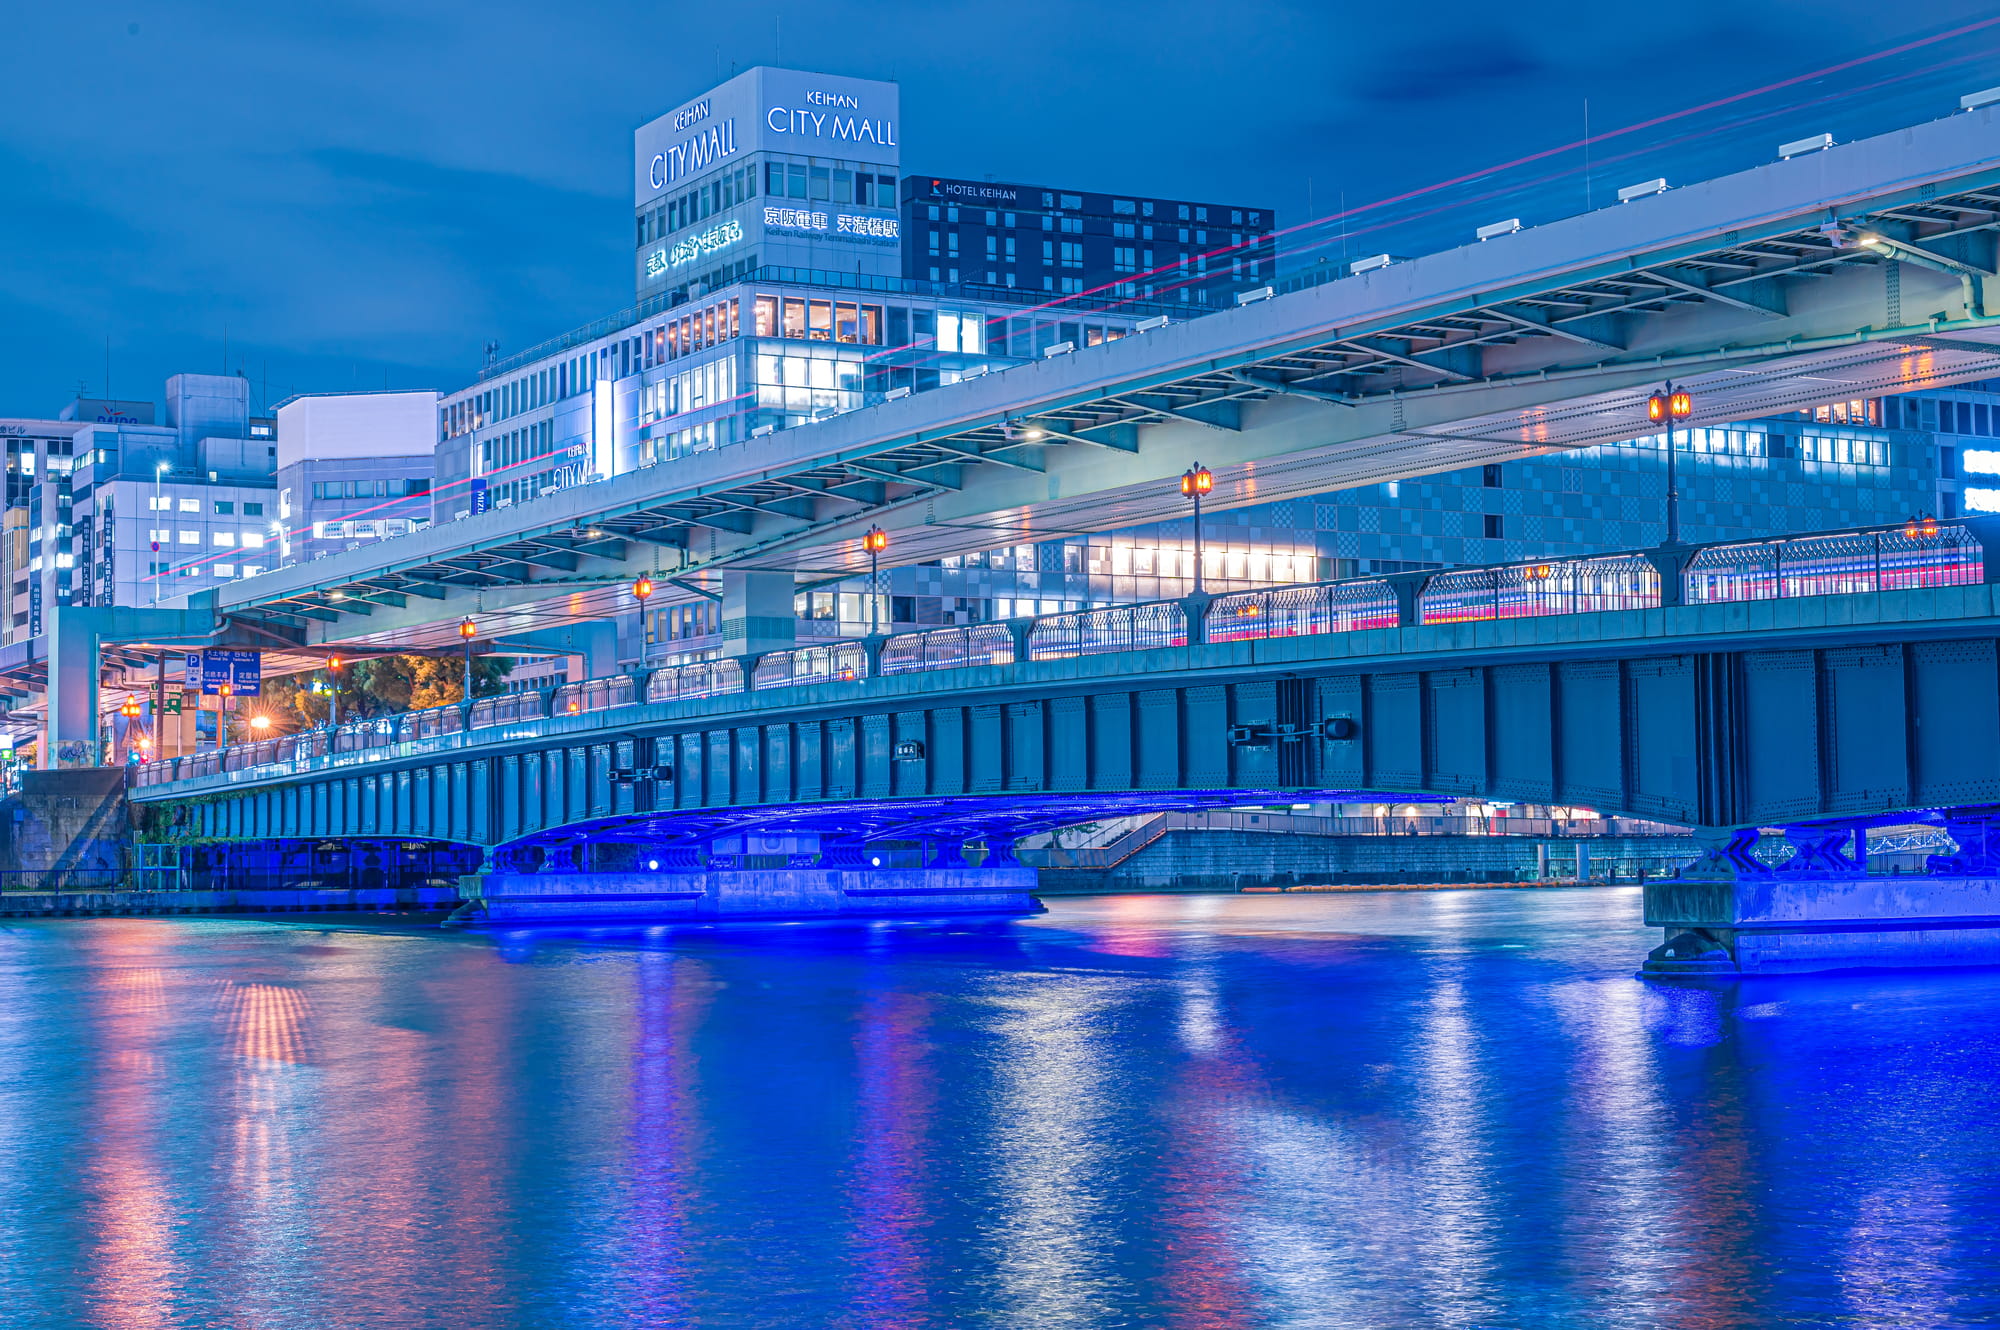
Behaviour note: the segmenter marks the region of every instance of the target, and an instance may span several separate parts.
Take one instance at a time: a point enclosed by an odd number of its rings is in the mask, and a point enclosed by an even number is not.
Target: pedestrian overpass
[[[2000,804],[2000,518],[1299,586],[892,636],[628,674],[364,722],[140,767],[133,790],[148,840],[178,842],[222,870],[290,841],[448,842],[487,852],[470,913],[486,919],[844,913],[1021,905],[1033,878],[1012,860],[1018,835],[1115,813],[1307,799],[1476,797],[1561,804],[1692,827],[1711,849],[1687,878],[1648,895],[1653,918],[1685,941],[1660,966],[1737,965],[1765,937],[1883,947],[1921,914],[1958,944],[1999,938],[2000,908],[1941,915],[1921,900],[1922,879],[1901,879],[1890,896],[1863,872],[1867,826],[1932,820],[1960,849],[1940,870],[1960,895],[1995,888],[1993,817]],[[1788,919],[1783,910],[1806,881],[1855,917]],[[1789,859],[1774,870],[1754,849],[1773,827],[1790,843]]]

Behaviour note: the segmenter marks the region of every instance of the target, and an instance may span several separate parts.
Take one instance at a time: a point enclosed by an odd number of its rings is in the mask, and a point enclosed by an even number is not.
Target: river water
[[[1632,890],[1073,899],[1025,922],[742,927],[723,932],[437,934],[218,921],[91,920],[15,923],[0,932],[0,1326],[70,1327],[857,1327],[1524,1327],[1957,1326],[2000,1321],[2000,971],[1798,978],[1670,989],[1632,977],[1647,945]]]

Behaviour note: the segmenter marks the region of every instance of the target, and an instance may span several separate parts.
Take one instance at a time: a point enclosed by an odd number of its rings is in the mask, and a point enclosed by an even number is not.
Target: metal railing
[[[814,683],[857,680],[867,677],[867,658],[865,649],[860,642],[847,641],[821,646],[811,646],[769,653],[759,658],[752,672],[752,689],[758,691]]]
[[[1577,560],[1555,561],[1441,573],[1431,578],[1418,597],[1418,621],[1423,625],[1501,620],[1525,617],[1658,607],[1661,603],[1660,572],[1642,555],[1618,555]]]
[[[1216,643],[1309,635],[1396,626],[1398,619],[1397,599],[1388,582],[1371,580],[1332,583],[1238,593],[1217,597],[1203,614],[1206,641]]]
[[[651,703],[679,699],[701,698],[744,691],[742,662],[734,657],[653,670],[647,681],[646,702]]]
[[[1133,650],[1143,650],[1187,644],[1187,618],[1184,606],[1178,602],[1158,602],[1065,613],[1037,619],[1027,636],[1027,659],[1038,661]]]
[[[879,671],[883,676],[942,669],[951,669],[982,665],[1009,665],[1015,663],[1015,646],[1013,633],[1004,624],[982,624],[895,635],[885,640],[880,656]]]
[[[1692,556],[1683,575],[1683,602],[1689,604],[1723,603],[1976,584],[1983,580],[1984,551],[1974,535],[1966,526],[1937,524],[1934,534],[1897,530],[1824,535],[1704,547]]]
[[[1653,608],[1663,605],[1661,567],[1675,568],[1677,551],[1654,551],[1448,571],[1420,576],[1375,577],[1226,594],[1207,602],[1201,622],[1206,643],[1221,644],[1394,627],[1404,622],[1395,580],[1404,579],[1414,626]],[[317,730],[139,765],[133,779],[146,785],[258,768],[316,762],[337,766],[353,755],[499,726],[647,704],[868,678],[869,646],[843,640],[766,654],[753,661],[746,691],[745,659],[723,658],[479,699],[468,709],[456,704],[350,722],[333,731]],[[1695,547],[1680,563],[1678,603],[1694,605],[1973,585],[1985,580],[1986,549],[1968,524],[1930,521],[1907,526]],[[1189,642],[1188,602],[1165,601],[1066,612],[1032,619],[893,634],[879,640],[876,672],[885,676],[1183,646]]]

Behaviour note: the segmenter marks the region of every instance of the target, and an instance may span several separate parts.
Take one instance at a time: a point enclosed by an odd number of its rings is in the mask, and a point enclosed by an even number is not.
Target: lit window
[[[215,531],[213,535],[213,543],[219,547],[230,547],[235,545],[235,533],[224,531]]]
[[[181,498],[179,502],[179,511],[189,513],[197,513],[201,511],[201,502],[195,498]]]
[[[2000,451],[1972,449],[1967,449],[1961,454],[1960,463],[1964,471],[1969,473],[1989,475],[2000,475]]]
[[[241,547],[254,549],[265,547],[265,536],[261,533],[250,531],[241,532],[240,541]]]
[[[186,545],[200,545],[200,531],[182,530],[178,532],[178,543]]]
[[[226,578],[235,576],[234,565],[220,563],[213,565],[213,571],[216,576]]]
[[[1973,512],[1990,513],[2000,513],[2000,490],[1974,487],[1965,489],[1960,494],[1961,501],[1966,510]]]
[[[241,566],[240,575],[245,578],[251,577],[260,574],[263,570],[263,565],[245,564]]]

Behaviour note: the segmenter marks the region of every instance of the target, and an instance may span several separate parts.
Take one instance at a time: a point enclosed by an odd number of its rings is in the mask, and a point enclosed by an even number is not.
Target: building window
[[[1482,477],[1484,488],[1502,488],[1502,477],[1501,466],[1497,464],[1488,464],[1483,467]]]
[[[1483,522],[1485,539],[1501,539],[1503,535],[1503,518],[1499,515],[1489,514],[1484,517]]]
[[[263,504],[259,502],[250,502],[246,501],[243,505],[243,516],[261,516],[263,512]]]
[[[234,507],[233,501],[223,501],[219,500],[214,502],[214,510],[217,515],[233,515]]]
[[[201,502],[195,498],[181,498],[179,502],[179,511],[186,513],[197,513],[201,511]]]

